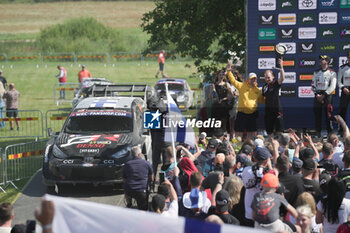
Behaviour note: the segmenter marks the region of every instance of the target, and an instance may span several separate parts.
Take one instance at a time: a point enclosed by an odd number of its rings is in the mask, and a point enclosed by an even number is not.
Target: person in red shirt
[[[82,82],[84,78],[87,78],[91,77],[90,71],[85,68],[85,65],[82,65],[82,69],[78,74],[78,81],[81,83]]]
[[[169,78],[169,76],[164,73],[165,56],[165,50],[163,50],[159,53],[158,57],[159,69],[156,74],[155,77],[158,78],[158,74],[161,73],[163,78]]]

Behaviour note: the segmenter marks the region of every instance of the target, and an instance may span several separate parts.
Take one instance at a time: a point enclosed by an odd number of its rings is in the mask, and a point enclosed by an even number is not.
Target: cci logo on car
[[[161,112],[160,114],[158,109],[156,112],[153,112],[145,111],[143,115],[143,125],[144,129],[160,129],[161,127]]]

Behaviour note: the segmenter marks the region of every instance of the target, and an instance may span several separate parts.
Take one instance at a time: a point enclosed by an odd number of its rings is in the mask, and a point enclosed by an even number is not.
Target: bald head
[[[216,165],[219,164],[223,164],[225,160],[225,155],[223,153],[220,153],[216,154],[214,161],[214,162]]]

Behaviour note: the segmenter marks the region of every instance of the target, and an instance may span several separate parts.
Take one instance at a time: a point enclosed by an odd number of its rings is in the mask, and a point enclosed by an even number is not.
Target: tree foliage
[[[191,55],[195,60],[195,64],[200,72],[216,69],[219,63],[226,62],[229,57],[227,50],[235,51],[240,59],[244,59],[245,43],[244,0],[164,0],[155,0],[155,9],[143,15],[142,22],[143,30],[151,35],[148,44],[150,50],[157,50],[172,45],[177,52]],[[208,60],[212,63],[208,65],[203,65],[203,60]]]

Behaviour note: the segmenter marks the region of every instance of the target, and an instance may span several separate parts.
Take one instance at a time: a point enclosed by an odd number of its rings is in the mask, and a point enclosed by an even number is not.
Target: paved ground
[[[79,185],[75,186],[71,185],[65,185],[62,190],[59,190],[59,193],[54,195],[75,198],[82,200],[90,201],[107,204],[121,206],[125,206],[124,202],[123,193],[121,186],[117,187],[109,186],[103,186],[93,187],[93,185]],[[33,177],[14,204],[15,216],[13,225],[19,223],[25,223],[29,219],[34,219],[34,212],[35,208],[40,206],[40,200],[43,195],[47,192],[46,187],[42,182],[42,174],[40,169]]]

